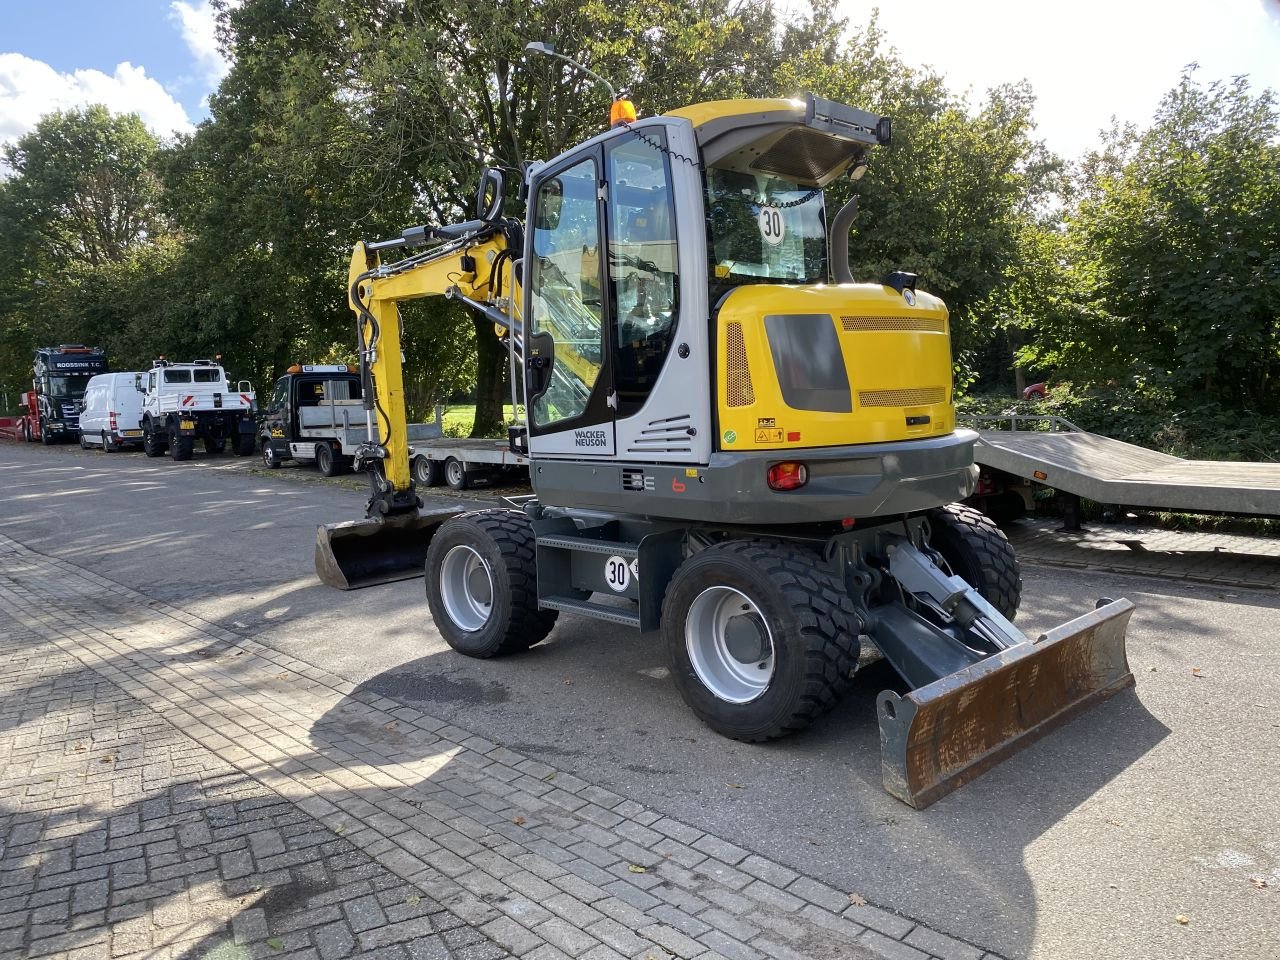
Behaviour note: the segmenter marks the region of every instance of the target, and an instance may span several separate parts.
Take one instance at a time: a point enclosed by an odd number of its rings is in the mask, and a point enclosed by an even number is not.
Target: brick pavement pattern
[[[994,955],[841,892],[735,845],[351,683],[94,574],[0,537],[0,656],[0,952],[76,957],[340,958],[521,958],[525,960],[805,960],[878,957],[893,960],[999,960]]]

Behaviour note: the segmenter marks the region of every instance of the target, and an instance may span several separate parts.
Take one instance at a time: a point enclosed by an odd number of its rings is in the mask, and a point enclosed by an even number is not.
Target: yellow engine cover
[[[903,294],[879,284],[829,286],[750,285],[739,288],[726,298],[717,316],[719,448],[726,451],[799,449],[922,438],[952,433],[954,426],[948,311],[942,301],[926,293]]]

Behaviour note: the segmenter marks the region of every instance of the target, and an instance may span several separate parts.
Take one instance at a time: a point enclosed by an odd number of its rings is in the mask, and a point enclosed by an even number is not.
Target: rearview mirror
[[[145,392],[142,380],[142,374],[136,374],[134,380],[134,385],[137,392],[143,393]]]

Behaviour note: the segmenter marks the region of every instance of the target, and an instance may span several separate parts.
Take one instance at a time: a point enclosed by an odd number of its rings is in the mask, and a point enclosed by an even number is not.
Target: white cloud
[[[122,61],[112,76],[91,68],[61,74],[48,64],[17,53],[1,53],[0,58],[0,143],[11,142],[30,131],[42,116],[54,111],[83,107],[92,104],[103,104],[114,113],[136,113],[153,132],[162,137],[193,130],[193,124],[183,108],[158,81],[146,75],[145,69]]]
[[[183,0],[173,0],[170,5],[170,18],[177,22],[181,35],[203,76],[204,81],[211,87],[216,87],[230,69],[230,62],[224,58],[218,44],[216,34],[217,16],[209,0],[196,0],[190,3]]]

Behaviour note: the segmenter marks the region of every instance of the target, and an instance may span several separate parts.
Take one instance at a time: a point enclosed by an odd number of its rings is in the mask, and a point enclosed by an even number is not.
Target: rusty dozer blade
[[[357,589],[378,584],[423,576],[426,554],[431,539],[440,524],[464,511],[454,509],[440,509],[432,511],[398,514],[386,517],[318,526],[315,553],[315,566],[318,577],[326,585],[343,590]]]
[[[881,736],[883,785],[888,792],[920,810],[1114,693],[1134,684],[1125,651],[1126,628],[1135,605],[1122,598],[1057,627],[1034,642],[1019,643],[901,696],[884,690],[876,700]]]

